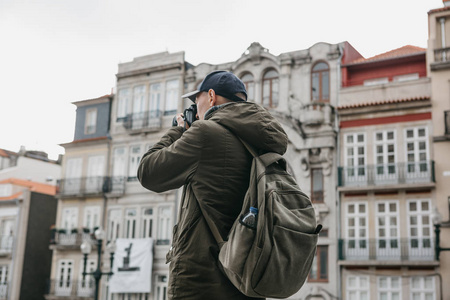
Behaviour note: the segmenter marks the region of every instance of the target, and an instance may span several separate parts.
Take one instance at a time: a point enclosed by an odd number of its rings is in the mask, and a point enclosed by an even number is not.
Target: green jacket
[[[238,136],[263,153],[270,151],[284,154],[288,142],[286,134],[276,119],[266,110],[257,104],[249,102],[236,103],[232,102],[208,111],[204,121],[199,120],[193,123],[191,128],[184,132],[182,127],[173,127],[143,156],[138,169],[138,177],[143,187],[156,192],[162,192],[184,186],[179,212],[178,222],[173,231],[173,243],[166,260],[170,263],[170,271],[168,291],[169,299],[203,299],[207,300],[232,299],[251,299],[241,294],[219,269],[217,260],[219,248],[199,208],[198,201],[202,201],[209,216],[215,221],[220,233],[225,240],[234,221],[240,212],[248,184],[252,157],[236,136]]]

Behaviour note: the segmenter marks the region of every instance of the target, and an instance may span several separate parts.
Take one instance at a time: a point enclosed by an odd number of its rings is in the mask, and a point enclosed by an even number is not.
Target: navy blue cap
[[[191,92],[186,94],[182,95],[182,98],[188,98],[194,102],[195,102],[196,96],[201,92],[206,92],[210,90],[208,89],[213,89],[217,95],[219,95],[233,101],[240,102],[247,100],[247,92],[244,83],[236,76],[233,73],[225,71],[215,71],[208,74],[201,83],[197,90]],[[241,93],[245,95],[245,100],[235,95],[238,93]]]

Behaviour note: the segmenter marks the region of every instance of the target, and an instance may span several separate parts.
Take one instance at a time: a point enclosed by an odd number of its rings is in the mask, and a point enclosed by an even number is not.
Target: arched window
[[[279,95],[279,82],[278,73],[274,70],[270,70],[264,74],[263,81],[263,92],[262,105],[265,107],[275,107],[278,105]]]
[[[312,84],[311,88],[312,94],[312,101],[329,102],[329,65],[324,62],[320,62],[315,64],[312,70]]]
[[[252,74],[251,73],[247,73],[243,75],[241,79],[245,86],[247,91],[247,100],[250,101],[254,101],[254,78]]]

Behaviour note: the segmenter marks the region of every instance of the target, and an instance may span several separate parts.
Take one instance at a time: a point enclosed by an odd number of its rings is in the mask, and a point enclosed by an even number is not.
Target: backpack
[[[235,221],[228,235],[228,240],[224,241],[212,219],[201,209],[206,220],[220,248],[219,259],[219,266],[225,274],[238,290],[247,296],[252,297],[286,298],[298,292],[303,285],[308,276],[316,250],[318,234],[323,226],[316,226],[315,211],[308,196],[301,191],[292,175],[287,172],[285,159],[277,153],[267,153],[259,156],[247,143],[241,140],[253,157],[249,185],[240,215]],[[256,230],[247,227],[239,221],[248,213],[250,206],[258,207]]]

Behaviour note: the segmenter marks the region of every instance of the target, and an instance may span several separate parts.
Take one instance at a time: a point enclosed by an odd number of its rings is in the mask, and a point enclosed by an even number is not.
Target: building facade
[[[437,270],[439,263],[435,260],[432,215],[433,209],[436,205],[436,178],[432,139],[433,131],[431,93],[431,84],[426,71],[426,50],[418,47],[406,46],[371,58],[355,60],[342,66],[342,87],[339,94],[339,181],[338,185],[339,205],[339,242],[340,292],[342,299],[441,299],[440,290],[442,286]]]
[[[65,148],[65,154],[62,164],[62,178],[59,185],[57,214],[53,220],[54,224],[51,230],[52,238],[48,247],[53,250],[51,274],[48,278],[48,288],[45,295],[46,299],[78,299],[78,297],[94,297],[94,285],[91,277],[82,278],[83,266],[83,258],[80,251],[80,246],[83,241],[89,241],[95,249],[96,242],[94,235],[94,231],[102,226],[106,209],[106,194],[110,192],[123,193],[123,179],[108,177],[109,155],[109,129],[111,94],[98,98],[80,101],[72,103],[77,106],[74,140],[69,143],[61,145]],[[87,262],[87,271],[93,271],[96,267],[96,255],[92,255]]]
[[[444,0],[444,7],[435,9],[428,12],[428,33],[429,31],[427,56],[429,77],[431,78],[431,85],[433,124],[432,139],[436,164],[436,203],[435,234],[440,236],[440,243],[439,247],[448,249],[439,254],[439,271],[442,276],[442,282],[450,282],[450,181],[450,165],[447,154],[450,149],[450,92],[449,88],[450,70],[450,48],[446,45],[450,45],[450,2]],[[450,287],[444,284],[442,291],[442,299],[450,299]]]
[[[36,299],[43,300],[46,287],[46,279],[50,274],[52,252],[48,247],[48,242],[51,238],[49,229],[56,215],[57,201],[55,197],[57,188],[55,184],[60,172],[60,165],[53,161],[25,158],[23,154],[9,152],[9,157],[14,156],[12,163],[8,164],[0,173],[0,299]],[[46,178],[55,183],[51,184],[31,180],[30,176],[35,179]],[[26,174],[25,178],[19,177]]]

